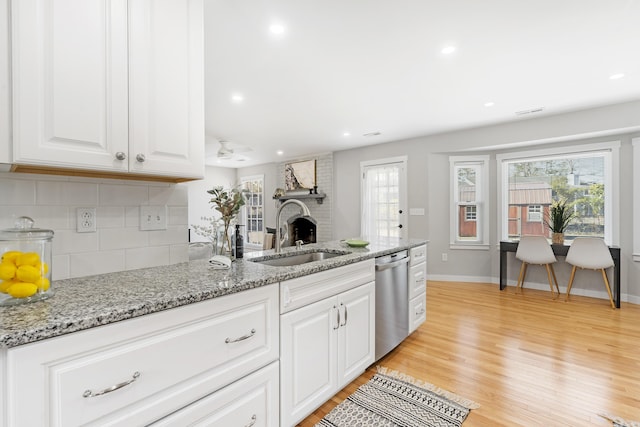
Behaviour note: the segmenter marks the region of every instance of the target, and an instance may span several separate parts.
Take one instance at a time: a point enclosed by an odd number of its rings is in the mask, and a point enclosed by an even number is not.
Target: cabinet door
[[[409,301],[409,333],[414,332],[420,325],[426,321],[426,292],[425,292]]]
[[[280,382],[281,386],[281,426],[292,426],[317,408],[335,393],[337,385],[337,371],[336,352],[338,321],[337,297],[332,297],[314,303],[281,316],[280,322],[281,334],[281,350],[280,354],[281,368]]]
[[[375,307],[375,289],[374,282],[367,284],[343,293],[338,296],[338,304],[341,314],[341,321],[338,333],[338,388],[342,388],[363,372],[374,361],[375,347],[375,321],[374,317]]]
[[[425,292],[426,290],[426,263],[423,262],[416,265],[412,265],[409,270],[409,300]]]
[[[14,0],[12,4],[13,128],[13,162],[21,164],[100,170],[127,170],[127,162],[115,158],[117,152],[126,153],[128,145],[127,32],[127,0]]]
[[[131,0],[130,5],[130,30],[129,34],[130,64],[130,126],[129,169],[131,173],[193,177],[204,177],[204,91],[203,4],[202,0]]]

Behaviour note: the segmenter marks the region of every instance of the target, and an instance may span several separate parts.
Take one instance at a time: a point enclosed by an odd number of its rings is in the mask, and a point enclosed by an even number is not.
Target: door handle
[[[337,316],[337,322],[335,327],[332,328],[335,330],[337,330],[340,326],[340,311],[334,304],[333,309],[336,310]]]

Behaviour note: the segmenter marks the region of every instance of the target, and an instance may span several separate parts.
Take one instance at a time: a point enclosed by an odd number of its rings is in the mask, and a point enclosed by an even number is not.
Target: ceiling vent
[[[371,133],[367,133],[362,136],[366,136],[365,137],[377,136],[381,135],[381,132],[369,132]]]
[[[544,109],[544,107],[537,107],[539,108],[528,109],[514,112],[517,116],[521,116],[530,114],[539,113],[543,111]]]

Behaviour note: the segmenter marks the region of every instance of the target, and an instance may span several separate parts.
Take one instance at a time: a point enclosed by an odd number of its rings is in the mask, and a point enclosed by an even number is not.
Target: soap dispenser
[[[235,259],[239,259],[243,258],[243,252],[244,246],[242,232],[241,234],[240,227],[243,225],[237,224],[235,226]]]

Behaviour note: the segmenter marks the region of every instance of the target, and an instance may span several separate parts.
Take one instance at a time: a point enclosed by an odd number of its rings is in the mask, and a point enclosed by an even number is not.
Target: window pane
[[[591,236],[604,237],[604,209],[605,179],[604,175],[605,163],[604,155],[584,155],[549,158],[542,160],[523,160],[508,163],[508,233],[510,238],[526,235],[540,235],[550,238],[551,232],[546,224],[551,204],[555,201],[566,200],[568,205],[576,215],[565,231],[565,239],[570,240],[579,236]]]

